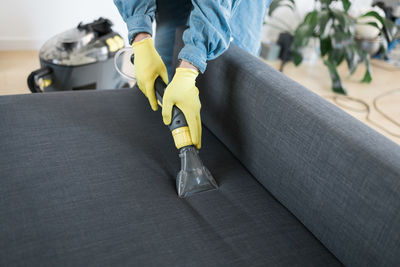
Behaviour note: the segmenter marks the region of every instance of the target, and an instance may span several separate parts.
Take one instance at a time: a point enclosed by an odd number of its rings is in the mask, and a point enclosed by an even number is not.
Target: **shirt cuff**
[[[126,22],[128,29],[128,39],[130,44],[132,43],[133,39],[138,33],[143,32],[150,33],[148,34],[152,35],[152,20],[151,16],[147,15],[136,15],[129,17]]]
[[[199,69],[202,74],[205,70],[207,65],[206,60],[207,57],[205,51],[202,50],[193,45],[190,45],[186,44],[182,49],[178,55],[178,59],[182,59],[187,61],[194,65]]]

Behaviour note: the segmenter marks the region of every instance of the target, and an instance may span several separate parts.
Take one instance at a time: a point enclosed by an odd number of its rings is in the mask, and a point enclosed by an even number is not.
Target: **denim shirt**
[[[240,47],[252,54],[257,55],[260,48],[261,32],[266,9],[271,0],[192,0],[192,7],[187,23],[189,28],[185,30],[183,37],[184,45],[177,58],[183,59],[195,65],[201,72],[205,71],[208,60],[214,59],[227,50],[231,41]],[[152,24],[154,20],[157,7],[156,0],[114,0],[114,2],[127,25],[129,34],[128,37],[131,42],[136,33],[145,32],[152,34]]]

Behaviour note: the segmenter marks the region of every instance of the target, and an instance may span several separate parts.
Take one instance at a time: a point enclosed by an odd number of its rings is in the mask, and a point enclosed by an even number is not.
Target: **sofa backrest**
[[[217,59],[209,63],[205,74],[200,76],[197,82],[200,92],[203,122],[229,149],[245,166],[259,182],[285,206],[343,263],[350,266],[400,266],[400,147],[386,138],[323,99],[232,44],[228,51]]]

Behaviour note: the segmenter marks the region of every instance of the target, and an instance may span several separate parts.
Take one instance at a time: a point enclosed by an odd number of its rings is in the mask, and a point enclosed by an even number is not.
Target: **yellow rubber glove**
[[[139,88],[148,99],[152,109],[155,111],[158,109],[158,106],[155,94],[154,83],[157,77],[160,76],[166,85],[168,82],[168,76],[166,67],[160,56],[154,47],[153,40],[150,38],[133,43],[132,46],[134,53],[134,67],[135,75]]]
[[[195,84],[196,79],[198,75],[198,72],[192,69],[186,68],[177,68],[174,76],[171,82],[166,89],[163,98],[163,104],[162,113],[164,124],[168,125],[171,123],[172,109],[175,104],[183,113],[187,122],[193,144],[199,149],[201,148],[201,121],[200,114],[201,104],[199,98],[199,91]]]

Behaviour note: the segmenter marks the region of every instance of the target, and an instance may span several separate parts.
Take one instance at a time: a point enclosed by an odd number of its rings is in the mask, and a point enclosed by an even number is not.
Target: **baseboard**
[[[41,46],[45,43],[46,40],[42,39],[38,39],[13,37],[0,37],[0,50],[39,50]]]

